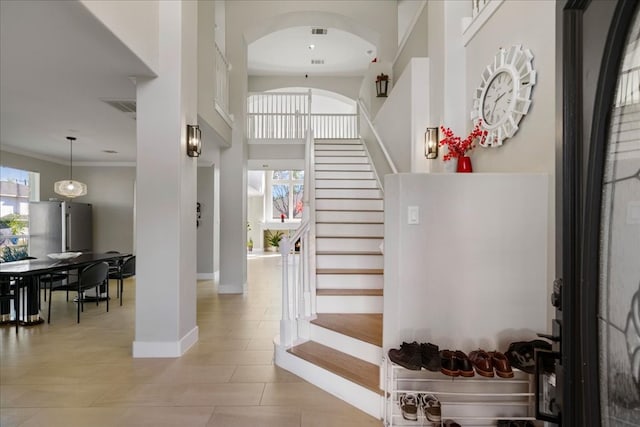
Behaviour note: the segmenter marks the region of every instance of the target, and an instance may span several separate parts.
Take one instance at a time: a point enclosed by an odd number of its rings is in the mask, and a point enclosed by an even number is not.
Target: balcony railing
[[[311,92],[305,93],[254,93],[249,95],[247,109],[247,138],[252,142],[275,140],[285,140],[302,142],[310,125],[314,133],[314,138],[321,139],[351,139],[359,137],[358,114],[310,114]]]
[[[490,1],[491,0],[472,0],[472,18],[474,18],[479,15],[479,14]]]
[[[225,115],[229,116],[229,74],[230,66],[228,61],[216,43],[215,46],[215,78],[216,82],[215,97],[215,105],[222,110]]]

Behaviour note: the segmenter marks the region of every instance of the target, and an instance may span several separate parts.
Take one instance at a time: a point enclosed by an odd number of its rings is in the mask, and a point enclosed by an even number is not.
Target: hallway
[[[280,313],[280,277],[279,256],[272,254],[254,255],[248,258],[248,292],[244,295],[217,295],[212,281],[198,281],[198,310],[199,342],[180,359],[131,359],[131,344],[134,338],[134,278],[125,282],[124,306],[120,307],[114,297],[108,314],[103,304],[86,306],[79,325],[75,325],[75,304],[65,301],[64,293],[53,294],[52,323],[21,329],[17,337],[10,326],[2,326],[0,346],[0,424],[4,427],[42,426],[53,427],[119,426],[244,427],[381,426],[381,422],[372,418],[273,364],[273,337],[278,333]],[[115,296],[115,282],[111,280],[111,293]]]

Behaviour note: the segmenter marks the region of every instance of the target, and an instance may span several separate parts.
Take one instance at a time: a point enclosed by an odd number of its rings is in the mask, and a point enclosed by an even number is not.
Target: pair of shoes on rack
[[[456,422],[452,420],[446,420],[443,425],[446,427],[461,427],[461,425]]]
[[[474,377],[474,372],[473,367],[467,355],[463,352],[459,350],[452,351],[448,350],[444,350],[440,352],[441,368],[440,370],[443,374],[454,377],[460,376],[467,377]]]
[[[439,401],[435,396],[422,393],[404,393],[399,395],[399,403],[403,418],[409,421],[418,421],[418,409],[422,410],[426,419],[437,424],[441,422],[441,406]]]
[[[503,353],[497,351],[489,352],[479,349],[469,353],[469,358],[478,374],[485,377],[493,377],[495,369],[495,374],[502,378],[512,378],[514,374],[508,359]]]
[[[421,370],[423,367],[431,371],[436,371],[440,370],[440,359],[438,355],[438,346],[431,343],[423,343],[419,344],[415,341],[411,343],[403,342],[399,349],[390,349],[388,354],[391,361],[407,369],[414,370]]]
[[[537,339],[536,340],[512,342],[505,353],[505,355],[512,366],[525,372],[531,374],[535,374],[535,351],[537,350],[552,351],[552,345],[545,341]],[[545,367],[545,370],[550,367],[550,371],[553,371],[553,364],[549,367]]]

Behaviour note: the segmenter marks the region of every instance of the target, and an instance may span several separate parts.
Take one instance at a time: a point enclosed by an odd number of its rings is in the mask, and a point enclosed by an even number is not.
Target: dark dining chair
[[[122,305],[123,297],[123,287],[124,279],[129,278],[135,276],[136,263],[136,259],[135,255],[127,258],[120,264],[118,270],[114,272],[109,272],[109,278],[117,280],[117,292],[119,296],[120,301],[120,305]]]
[[[96,295],[100,295],[100,287],[106,284],[106,311],[109,312],[109,291],[108,282],[109,266],[107,262],[97,262],[86,267],[80,271],[77,282],[66,283],[58,285],[52,285],[49,289],[49,306],[47,323],[50,323],[51,311],[51,299],[53,291],[77,291],[77,323],[80,323],[80,312],[84,310],[84,301],[83,292],[89,289],[96,288]],[[96,305],[99,305],[99,298],[96,298]]]
[[[15,329],[17,335],[18,329],[20,317],[20,292],[19,287],[14,284],[10,278],[4,278],[0,278],[0,313],[9,317],[11,312],[11,302],[13,302],[15,313]],[[4,323],[9,323],[10,319],[2,319]]]

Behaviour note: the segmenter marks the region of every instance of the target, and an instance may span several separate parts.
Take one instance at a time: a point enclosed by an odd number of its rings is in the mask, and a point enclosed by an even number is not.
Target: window
[[[296,170],[276,170],[272,172],[271,189],[272,212],[271,219],[281,220],[283,214],[285,219],[301,219],[303,208],[303,191],[304,171]]]
[[[0,261],[11,261],[22,258],[28,255],[29,225],[29,200],[39,200],[38,188],[39,174],[12,168],[0,166]]]

